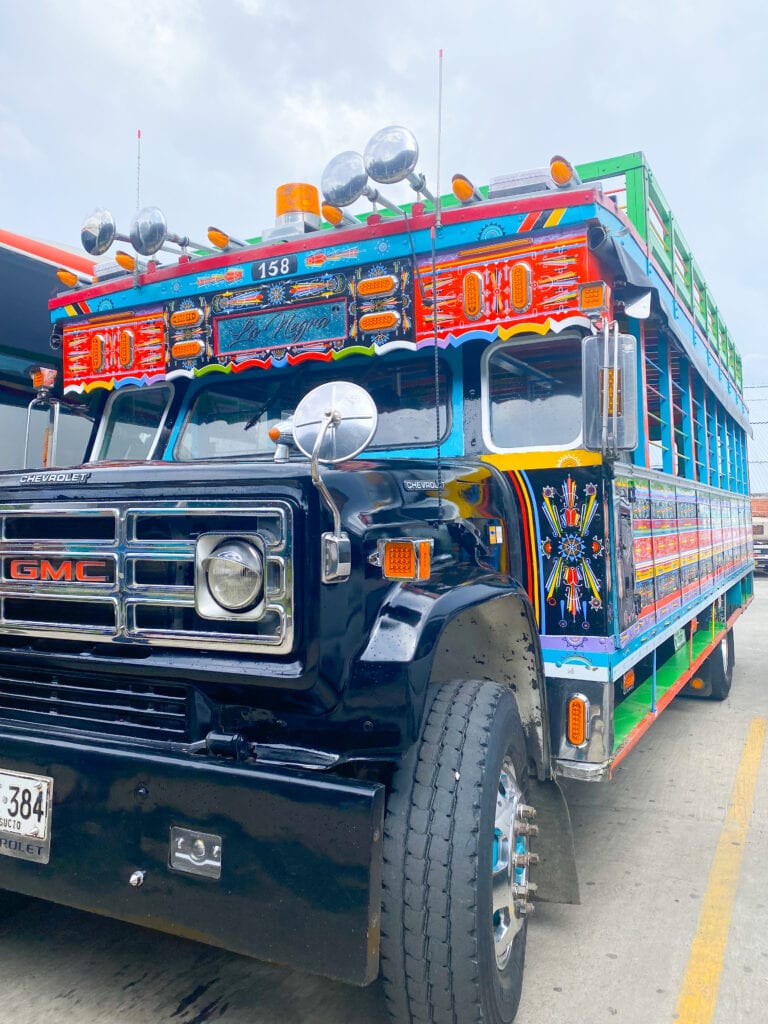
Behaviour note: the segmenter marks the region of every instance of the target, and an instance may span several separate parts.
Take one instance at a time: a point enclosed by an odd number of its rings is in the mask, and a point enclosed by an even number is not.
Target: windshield
[[[487,393],[486,412],[492,446],[498,449],[543,448],[570,448],[580,443],[582,424],[582,401],[581,338],[574,335],[558,338],[549,335],[534,342],[516,343],[495,348],[489,356],[487,364]]]
[[[175,449],[175,458],[182,461],[200,459],[245,456],[274,456],[275,444],[269,437],[269,429],[292,414],[300,399],[315,386],[329,380],[348,380],[363,386],[373,397],[379,413],[377,430],[370,447],[374,449],[408,448],[434,445],[436,432],[434,360],[431,355],[393,359],[380,357],[314,366],[307,363],[289,373],[280,375],[256,374],[238,380],[231,377],[213,382],[194,396]],[[441,430],[443,439],[449,430],[450,372],[441,360],[439,377]]]
[[[167,386],[153,388],[127,388],[116,391],[111,397],[105,411],[104,422],[97,438],[93,461],[122,460],[146,460],[153,456],[172,396],[172,389]]]

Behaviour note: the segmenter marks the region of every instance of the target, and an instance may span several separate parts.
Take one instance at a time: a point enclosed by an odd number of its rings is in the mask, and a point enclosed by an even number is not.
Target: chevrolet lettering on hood
[[[23,485],[28,484],[39,484],[76,483],[86,483],[91,475],[90,471],[55,471],[51,472],[37,472],[20,475],[19,483]]]

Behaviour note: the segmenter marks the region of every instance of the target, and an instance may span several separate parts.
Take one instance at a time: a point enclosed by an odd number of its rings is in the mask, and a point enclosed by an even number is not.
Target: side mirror
[[[377,422],[377,410],[372,398],[361,386],[348,382],[327,382],[313,389],[299,402],[293,415],[293,430],[295,442],[299,450],[314,461],[329,463],[337,463],[353,457],[366,448],[375,433]]]
[[[377,410],[372,398],[362,387],[350,382],[327,382],[310,391],[298,404],[293,415],[293,434],[296,445],[311,461],[312,482],[320,492],[333,516],[333,532],[321,535],[321,561],[322,583],[334,583],[346,581],[351,573],[351,542],[349,536],[341,530],[340,512],[319,472],[318,463],[337,463],[353,457],[366,448],[374,435],[377,423]]]
[[[620,451],[634,451],[638,442],[638,431],[636,339],[631,335],[619,334],[616,323],[611,327],[606,324],[603,334],[584,338],[582,357],[583,426],[584,445],[588,450],[601,452],[605,458],[616,459]]]

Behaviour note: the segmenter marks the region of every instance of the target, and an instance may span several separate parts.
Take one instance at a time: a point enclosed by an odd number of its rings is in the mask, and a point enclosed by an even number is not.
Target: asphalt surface
[[[581,907],[539,905],[530,929],[524,993],[516,1024],[758,1024],[768,1018],[768,745],[753,747],[754,800],[745,800],[739,769],[749,737],[768,714],[768,581],[758,580],[754,604],[736,624],[736,666],[731,697],[722,704],[681,699],[675,700],[606,785],[568,784],[582,888]],[[152,931],[36,901],[27,901],[0,917],[0,1021],[27,1024],[62,1018],[81,1024],[298,1024],[385,1024],[387,1018],[379,985],[360,990],[246,959]],[[691,1011],[682,994],[685,980],[695,991],[714,986],[708,1008]],[[741,833],[734,839],[724,830],[733,807],[746,806]],[[723,948],[720,952],[711,930],[722,930]],[[731,853],[730,868],[718,857]]]

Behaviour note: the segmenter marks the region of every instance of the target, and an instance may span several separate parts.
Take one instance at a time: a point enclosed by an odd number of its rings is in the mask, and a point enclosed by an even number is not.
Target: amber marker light
[[[483,198],[469,178],[461,174],[455,174],[452,178],[452,191],[457,200],[463,204],[480,201]]]
[[[605,282],[601,281],[590,282],[579,285],[579,308],[583,311],[597,313],[607,312],[608,308],[608,288]]]
[[[340,208],[329,203],[324,203],[322,206],[322,215],[326,221],[336,228],[344,222],[344,213]]]
[[[575,694],[567,703],[567,717],[566,736],[569,743],[574,746],[581,746],[587,738],[589,702],[586,697],[580,694]]]
[[[193,308],[178,310],[172,313],[170,317],[170,325],[176,327],[191,327],[196,326],[203,320],[203,313],[201,309]]]
[[[136,259],[129,254],[121,250],[118,250],[115,255],[115,259],[119,266],[129,272],[133,272],[136,267]]]
[[[247,243],[214,226],[210,226],[207,230],[207,236],[210,243],[216,248],[223,250],[227,250],[233,248],[241,248],[246,247]]]
[[[341,208],[328,202],[323,202],[321,209],[323,218],[333,227],[337,228],[345,226],[350,227],[361,227],[361,222]]]
[[[33,387],[37,390],[44,388],[50,388],[54,385],[58,372],[55,368],[39,367],[30,371]]]
[[[76,274],[63,268],[60,268],[56,271],[57,277],[62,284],[69,288],[75,288],[80,282],[80,280]]]
[[[384,312],[365,314],[359,318],[359,329],[366,332],[391,330],[398,326],[400,319],[399,314],[393,311],[388,312]]]
[[[388,295],[395,291],[397,283],[396,278],[392,275],[383,275],[360,280],[357,285],[357,294],[364,297],[379,295]]]
[[[208,228],[207,236],[212,245],[220,249],[226,249],[230,243],[230,238],[226,233],[212,226]]]
[[[574,168],[568,160],[559,155],[554,155],[550,161],[550,174],[555,185],[561,189],[569,185],[578,183],[578,178]]]
[[[188,359],[195,358],[202,354],[204,346],[202,342],[195,340],[175,343],[171,348],[171,356],[175,359]]]
[[[621,682],[622,690],[625,693],[629,692],[635,685],[635,674],[634,669],[631,669],[624,674]]]
[[[384,540],[379,542],[379,558],[384,578],[394,580],[426,580],[430,578],[431,566],[432,540],[402,540]]]

